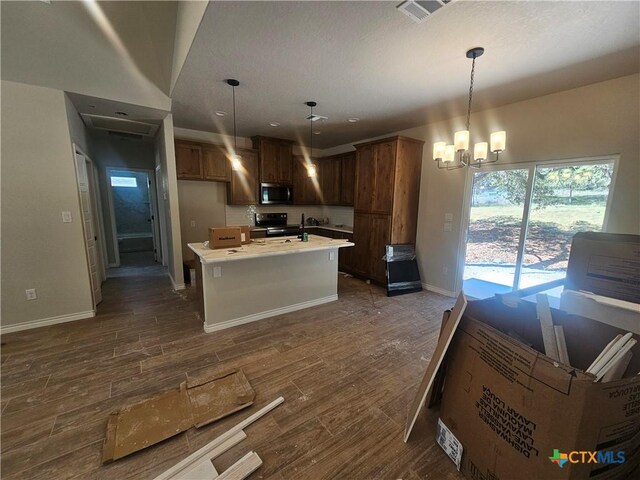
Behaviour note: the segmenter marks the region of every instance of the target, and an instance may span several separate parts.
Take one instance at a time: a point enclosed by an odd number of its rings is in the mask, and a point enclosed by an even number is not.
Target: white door
[[[80,197],[81,209],[83,225],[91,285],[94,303],[95,307],[102,301],[101,284],[98,261],[98,254],[96,246],[96,241],[97,237],[95,232],[92,209],[89,182],[85,157],[76,152],[76,160],[78,184]]]

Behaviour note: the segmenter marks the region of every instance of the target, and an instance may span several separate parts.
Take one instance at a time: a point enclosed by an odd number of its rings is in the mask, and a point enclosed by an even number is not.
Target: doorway
[[[90,158],[78,147],[74,143],[73,148],[75,159],[76,175],[86,253],[88,265],[88,271],[94,310],[102,300],[102,283],[106,278],[104,242],[104,233],[100,213],[100,198],[97,186],[97,169]]]
[[[159,234],[157,226],[155,183],[153,171],[149,170],[117,168],[107,168],[107,178],[110,206],[114,251],[116,259],[116,266],[137,269],[157,266],[158,254]],[[119,276],[112,268],[108,276]]]
[[[496,167],[470,172],[470,190],[466,233],[463,245],[464,259],[462,289],[472,297],[482,298],[561,280],[565,278],[573,235],[577,232],[606,230],[607,214],[614,182],[617,158],[608,157],[576,161],[539,163]]]

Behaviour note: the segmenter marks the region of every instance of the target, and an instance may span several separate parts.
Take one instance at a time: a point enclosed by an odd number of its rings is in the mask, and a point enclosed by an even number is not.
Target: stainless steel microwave
[[[290,185],[267,183],[260,183],[260,204],[291,204],[293,201],[293,197],[292,186]]]

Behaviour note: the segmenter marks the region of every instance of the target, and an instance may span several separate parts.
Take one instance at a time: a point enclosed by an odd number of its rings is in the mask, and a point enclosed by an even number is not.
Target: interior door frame
[[[85,230],[85,221],[83,211],[79,181],[79,175],[77,161],[77,155],[81,155],[85,162],[85,168],[87,171],[87,186],[89,193],[88,198],[91,203],[92,221],[92,225],[94,229],[94,236],[99,236],[100,241],[94,240],[98,251],[97,256],[99,260],[98,270],[100,274],[98,289],[106,277],[106,265],[104,262],[104,257],[106,253],[104,250],[105,244],[105,238],[101,219],[94,214],[96,210],[99,211],[99,205],[100,199],[98,186],[95,182],[94,172],[95,164],[91,158],[74,142],[72,142],[72,147],[74,167],[76,174],[76,183],[80,213],[82,223],[83,239],[87,261],[87,270],[93,305],[95,311],[97,307],[96,299],[94,294],[91,277],[91,270],[89,254]],[[90,168],[87,168],[87,164],[90,164]]]
[[[609,218],[616,180],[619,168],[620,154],[612,154],[599,156],[562,159],[551,159],[526,162],[516,162],[500,164],[483,165],[482,170],[489,171],[495,171],[519,169],[529,169],[520,236],[518,246],[518,258],[516,262],[516,267],[514,283],[516,290],[519,284],[519,278],[522,265],[522,260],[528,227],[528,218],[534,185],[534,175],[536,167],[548,168],[595,164],[609,162],[613,162],[613,169],[602,228],[603,233],[608,231]],[[463,284],[463,275],[466,258],[466,249],[471,207],[473,184],[473,172],[481,171],[468,166],[465,176],[465,181],[463,199],[463,209],[460,221],[460,233],[458,247],[458,260],[456,266],[455,292],[461,292]]]
[[[148,187],[150,207],[150,214],[154,216],[152,220],[152,236],[156,259],[157,262],[158,241],[156,229],[155,225],[157,222],[158,213],[155,207],[158,201],[157,199],[155,170],[125,167],[109,166],[105,168],[110,216],[112,229],[112,239],[114,247],[114,253],[115,267],[120,267],[120,253],[118,244],[116,220],[111,183],[111,171],[129,171],[146,173],[148,180]]]

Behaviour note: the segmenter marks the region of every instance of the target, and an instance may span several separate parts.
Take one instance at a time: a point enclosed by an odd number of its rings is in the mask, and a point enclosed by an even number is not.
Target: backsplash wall
[[[327,216],[330,224],[334,225],[338,224],[342,225],[353,226],[353,207],[323,206],[299,206],[291,205],[269,206],[258,205],[254,206],[234,206],[226,205],[225,209],[226,215],[226,225],[254,225],[254,213],[269,213],[286,212],[288,215],[288,224],[298,224],[304,212],[305,218],[312,217],[321,220]]]

